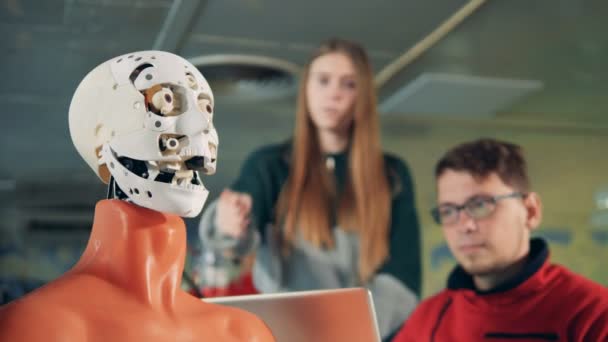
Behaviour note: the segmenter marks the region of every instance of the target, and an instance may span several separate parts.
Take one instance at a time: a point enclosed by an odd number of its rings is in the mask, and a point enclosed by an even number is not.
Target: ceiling
[[[468,76],[530,80],[542,82],[542,89],[497,112],[490,120],[541,126],[590,127],[601,134],[608,133],[608,67],[608,40],[604,37],[608,31],[608,0],[494,0],[486,1],[440,0],[324,0],[219,0],[211,1],[175,0],[0,0],[0,73],[5,77],[0,86],[3,132],[0,136],[0,178],[14,182],[17,201],[26,208],[51,207],[89,208],[103,193],[103,188],[77,154],[71,143],[67,126],[67,111],[73,91],[87,72],[100,63],[114,56],[137,50],[160,49],[172,51],[191,59],[202,56],[228,54],[265,56],[301,66],[318,43],[331,35],[357,40],[367,48],[378,76],[380,103],[425,73],[443,73]],[[222,143],[221,157],[237,166],[244,150],[268,138],[286,136],[292,122],[293,94],[248,101],[218,94],[216,123]],[[401,113],[397,110],[384,117],[399,115],[426,119],[418,113]],[[231,139],[238,136],[246,143],[237,143]],[[386,134],[401,134],[393,128]]]

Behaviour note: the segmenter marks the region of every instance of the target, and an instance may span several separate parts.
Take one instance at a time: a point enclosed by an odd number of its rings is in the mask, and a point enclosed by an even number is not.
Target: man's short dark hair
[[[469,172],[476,180],[483,180],[492,173],[496,173],[503,182],[508,185],[519,191],[525,192],[529,191],[530,185],[527,173],[527,167],[522,148],[518,145],[489,138],[484,138],[478,140],[461,144],[448,151],[438,162],[435,169],[435,176],[437,180],[446,170],[460,171]]]

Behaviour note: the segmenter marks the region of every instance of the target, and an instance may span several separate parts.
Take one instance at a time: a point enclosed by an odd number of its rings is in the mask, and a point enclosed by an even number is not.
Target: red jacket
[[[584,341],[586,342],[608,341],[608,289],[570,271],[564,267],[549,263],[547,244],[539,239],[532,239],[529,261],[522,272],[508,283],[488,292],[476,291],[471,276],[467,275],[459,266],[451,274],[448,281],[448,288],[421,303],[410,317],[392,342],[421,341]]]

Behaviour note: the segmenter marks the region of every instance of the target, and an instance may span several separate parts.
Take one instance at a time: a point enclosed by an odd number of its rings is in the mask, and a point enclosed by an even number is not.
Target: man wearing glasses
[[[530,239],[530,233],[540,225],[542,216],[542,204],[538,194],[531,191],[521,147],[509,143],[488,139],[482,139],[455,147],[444,155],[437,165],[435,170],[438,204],[432,211],[432,216],[442,227],[448,246],[459,264],[450,274],[446,289],[421,303],[395,338],[393,342],[418,341],[481,341],[485,340],[544,341],[608,341],[608,289],[576,274],[561,266],[550,263],[547,243],[539,238]]]

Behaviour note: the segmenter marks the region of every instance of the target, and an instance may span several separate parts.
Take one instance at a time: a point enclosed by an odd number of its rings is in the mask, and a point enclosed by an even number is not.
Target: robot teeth
[[[199,156],[203,156],[203,151],[200,150],[195,148],[191,148],[187,147],[189,148],[184,148],[179,152],[179,156],[183,158],[186,158]]]
[[[204,186],[193,184],[191,183],[192,177],[179,177],[176,172],[176,176],[172,179],[171,186],[177,188],[184,189],[190,191],[201,191],[205,190]],[[193,171],[188,171],[191,172]]]
[[[192,149],[188,147],[185,147],[187,148],[183,148],[179,153],[179,156],[183,157],[187,157],[191,155],[192,153],[191,151]]]
[[[190,191],[200,191],[204,190],[204,187],[202,186],[189,183],[181,182],[177,182],[179,183],[173,183],[172,186]]]

